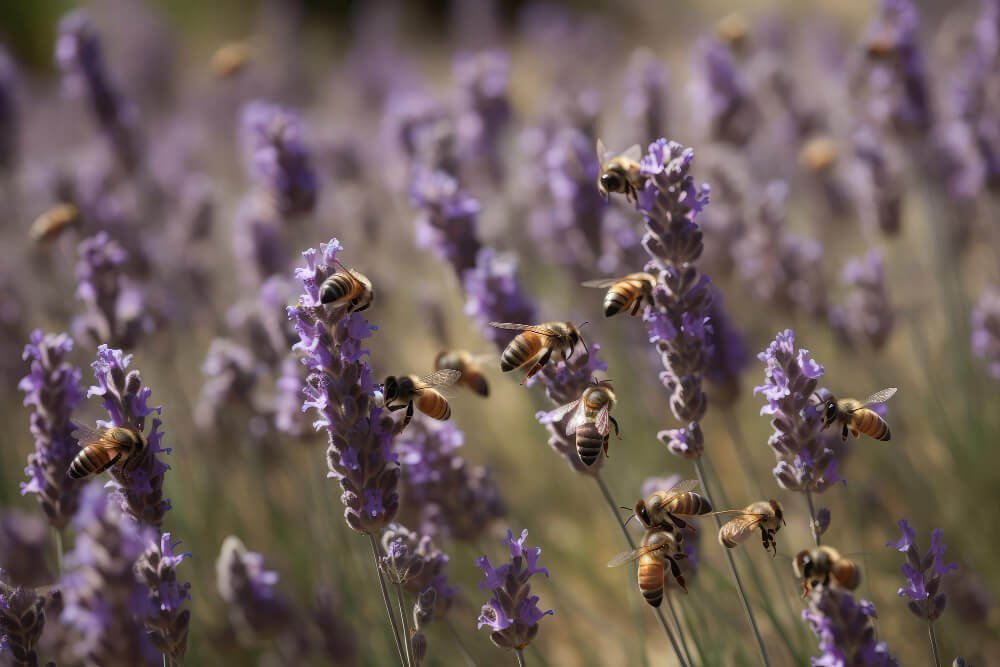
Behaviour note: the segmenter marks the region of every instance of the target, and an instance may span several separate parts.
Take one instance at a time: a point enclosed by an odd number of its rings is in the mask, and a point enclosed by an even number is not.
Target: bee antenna
[[[627,526],[632,519],[636,518],[636,514],[631,514],[626,520],[623,526]],[[624,508],[622,509],[626,509],[628,508]]]

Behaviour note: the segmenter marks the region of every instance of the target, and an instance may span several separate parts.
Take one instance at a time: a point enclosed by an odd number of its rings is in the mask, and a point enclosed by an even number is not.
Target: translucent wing
[[[489,365],[495,362],[496,354],[492,353],[483,353],[479,354],[474,354],[470,355],[471,360],[474,365],[481,366]]]
[[[641,159],[642,155],[642,149],[638,144],[634,144],[621,153],[621,157],[637,162]]]
[[[599,137],[596,142],[596,153],[599,160],[603,163],[609,156],[609,152],[603,142]]]
[[[578,428],[587,421],[585,410],[581,405],[571,419],[567,423],[565,431],[567,436],[573,436]]]
[[[595,417],[595,425],[599,433],[604,436],[608,435],[609,429],[609,404],[604,404]]]
[[[891,387],[879,391],[873,394],[863,401],[864,404],[869,405],[868,404],[883,403],[887,401],[897,392],[897,388]]]
[[[461,376],[461,371],[450,369],[442,369],[420,378],[415,382],[414,389],[440,388],[447,387],[454,384]]]
[[[529,325],[513,323],[508,323],[490,322],[490,325],[496,328],[513,330],[530,331],[542,335],[551,337],[551,336],[555,335],[551,330],[535,325]]]
[[[78,442],[81,448],[94,443],[104,443],[111,447],[116,446],[109,439],[105,432],[95,429],[83,424],[78,423],[74,423],[74,429],[71,433],[71,437],[75,438]]]
[[[605,279],[589,280],[581,283],[581,286],[592,288],[608,288],[619,282],[620,278],[611,278],[609,279]]]
[[[553,423],[561,420],[568,414],[579,406],[581,400],[576,400],[565,404],[548,413],[549,418]]]
[[[668,490],[668,493],[677,494],[693,491],[698,488],[699,484],[698,480],[689,479],[680,481]]]
[[[617,567],[638,559],[645,554],[653,552],[663,548],[663,545],[644,545],[632,551],[625,551],[618,554],[608,561],[607,567]]]

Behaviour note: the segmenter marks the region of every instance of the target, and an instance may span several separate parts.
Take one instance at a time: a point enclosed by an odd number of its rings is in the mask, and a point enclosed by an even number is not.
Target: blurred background
[[[302,382],[283,310],[302,290],[291,274],[301,251],[337,237],[344,262],[368,275],[377,288],[371,355],[375,376],[428,372],[445,346],[494,354],[466,303],[468,297],[428,229],[428,196],[410,190],[417,166],[444,169],[478,206],[481,242],[515,263],[517,277],[544,320],[591,320],[583,334],[598,344],[618,393],[623,440],[613,442],[602,473],[618,505],[632,506],[648,477],[694,477],[690,462],[670,454],[655,434],[677,426],[658,376],[662,368],[640,318],[600,318],[602,293],[579,282],[643,269],[642,217],[618,196],[605,205],[596,192],[598,137],[616,151],[664,136],[695,149],[695,179],[711,184],[711,203],[699,217],[706,248],[698,266],[713,279],[732,330],[721,375],[710,375],[705,456],[729,508],[772,497],[783,502],[787,520],[773,558],[753,539],[735,553],[774,665],[802,665],[819,652],[805,622],[790,558],[812,544],[805,498],[776,483],[769,418],[760,414],[763,365],[755,356],[786,327],[826,370],[821,384],[839,395],[861,398],[887,385],[900,388],[888,407],[892,441],[864,439],[837,448],[840,483],[813,498],[833,515],[825,539],[863,567],[858,595],[876,604],[878,635],[905,666],[927,662],[926,627],[900,596],[902,555],[887,547],[905,517],[926,549],[932,528],[941,528],[956,570],[943,578],[948,607],[935,625],[945,665],[958,655],[984,666],[1000,651],[993,503],[998,500],[1000,249],[995,209],[1000,178],[1000,13],[995,2],[915,3],[919,25],[894,2],[371,2],[5,2],[0,23],[3,146],[0,341],[0,503],[0,566],[10,571],[24,542],[36,541],[54,581],[55,549],[35,497],[18,492],[32,439],[17,382],[28,370],[20,354],[32,330],[71,333],[85,389],[98,343],[127,348],[163,415],[171,508],[163,528],[190,554],[177,573],[191,584],[191,628],[186,664],[391,664],[395,656],[366,541],[345,525],[337,482],[327,479],[324,439],[294,398]],[[488,593],[477,590],[479,555],[502,561],[506,531],[527,528],[551,577],[531,580],[542,609],[554,609],[526,654],[529,665],[674,665],[672,653],[627,571],[604,567],[625,545],[593,482],[550,448],[535,413],[553,407],[538,387],[524,388],[489,364],[490,398],[454,391],[452,423],[465,437],[453,455],[497,488],[504,514],[465,539],[437,533],[458,596],[446,619],[429,629],[427,665],[514,664],[475,624]],[[248,636],[218,591],[216,560],[228,535],[236,535],[281,577],[276,590],[303,617],[315,618],[316,590],[331,591],[341,645],[297,644],[289,632]],[[757,665],[756,652],[710,521],[701,522],[696,573],[678,606],[697,665]],[[245,110],[253,101],[281,105],[315,176],[315,202],[294,213],[255,209],[261,182]],[[119,114],[110,123],[93,110],[85,82],[54,58],[62,15],[85,7]],[[113,285],[111,313],[78,292],[87,261],[77,244],[103,230],[128,257],[95,270]],[[36,243],[28,235],[35,218],[68,201],[80,217],[56,238]],[[93,397],[78,406],[73,418],[90,423],[104,415]],[[40,657],[74,665],[71,649],[47,646],[43,637]]]

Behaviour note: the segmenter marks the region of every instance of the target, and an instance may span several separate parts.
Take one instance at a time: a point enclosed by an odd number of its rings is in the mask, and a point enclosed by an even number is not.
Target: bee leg
[[[685,593],[688,593],[685,580],[674,557],[666,556],[665,560],[669,562],[672,575]]]
[[[414,413],[414,406],[411,400],[406,407],[407,407],[403,422],[398,432],[402,432],[411,421]]]
[[[638,315],[642,304],[642,297],[637,298],[630,314],[633,317]]]
[[[539,372],[547,363],[551,356],[552,348],[549,347],[528,371],[520,384],[524,385],[528,379],[529,379]]]
[[[671,521],[680,529],[685,529],[688,525],[687,523],[678,517],[673,514],[668,512],[667,514]]]
[[[848,434],[849,429],[847,424],[846,423],[843,427],[842,432],[842,440],[845,441],[847,440]]]
[[[809,590],[810,590],[806,580],[804,579],[802,582],[802,599],[804,599],[808,596]]]
[[[614,428],[616,436],[621,440],[620,429],[619,425],[614,417],[609,417],[610,422]]]
[[[609,458],[608,447],[609,442],[607,437],[605,437],[603,441],[603,446],[602,444],[604,454],[606,458]]]

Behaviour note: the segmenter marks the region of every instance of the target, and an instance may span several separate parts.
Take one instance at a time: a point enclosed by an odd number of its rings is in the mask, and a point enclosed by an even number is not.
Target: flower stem
[[[811,492],[806,490],[805,495],[807,500],[810,516],[811,517],[810,526],[811,532],[816,546],[820,546],[821,542],[819,533],[817,531],[816,513],[815,510]]]
[[[64,548],[62,534],[61,530],[53,528],[56,551],[58,573],[61,576],[63,572]]]
[[[407,667],[406,656],[400,638],[397,622],[390,602],[389,597],[379,562],[379,548],[373,534],[368,535],[370,541],[374,562],[382,596],[389,619],[401,664],[403,667]]]
[[[752,610],[732,555],[728,548],[723,547],[729,566],[730,570],[739,593],[742,604],[756,641],[762,664],[766,667],[771,667],[765,645],[756,623]],[[711,495],[706,483],[703,463],[700,457],[693,460],[701,486],[711,502]],[[717,526],[721,528],[722,522],[720,516],[716,514],[715,519]]]
[[[620,528],[625,538],[631,549],[635,549],[636,545],[631,535],[621,521],[618,513],[616,505],[610,492],[599,473],[594,473],[594,478],[600,489],[603,497],[613,517],[615,522]],[[676,639],[660,608],[654,608],[658,620],[671,645],[681,667],[687,667],[687,664],[679,647]]]
[[[670,590],[665,590],[665,596],[669,611],[673,621],[674,625],[677,629],[678,638],[686,660],[689,666],[693,664],[686,638],[681,625],[680,620],[673,603],[673,597]]]
[[[941,667],[939,653],[936,636],[932,621],[928,620],[927,623],[932,656],[932,664],[936,667]]]
[[[462,655],[467,667],[478,667],[476,662],[469,652],[459,634],[455,628],[450,618],[446,617],[445,622],[446,626],[453,637],[459,650]]]
[[[522,649],[515,649],[515,655],[516,655],[519,667],[525,667],[526,664]]]
[[[415,664],[411,651],[411,635],[408,625],[408,616],[405,605],[405,598],[402,586],[399,582],[395,584],[400,610],[400,616],[403,627],[403,639],[404,651],[407,662],[411,667]]]

